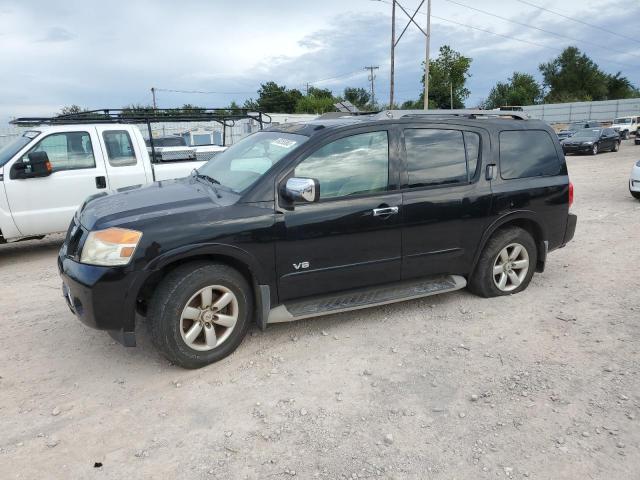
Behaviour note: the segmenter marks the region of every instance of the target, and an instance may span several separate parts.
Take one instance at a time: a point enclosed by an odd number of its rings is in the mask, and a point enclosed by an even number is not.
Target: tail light
[[[569,182],[569,196],[568,200],[569,204],[569,208],[571,208],[572,205],[574,200],[574,186],[572,182]]]

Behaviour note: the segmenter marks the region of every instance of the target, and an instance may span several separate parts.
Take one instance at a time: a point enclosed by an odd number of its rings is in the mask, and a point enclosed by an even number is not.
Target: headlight
[[[108,228],[108,229],[90,232],[83,246],[81,257],[81,262],[87,264],[110,266],[121,265],[125,265],[129,263],[142,236],[142,232],[132,230],[117,228]]]

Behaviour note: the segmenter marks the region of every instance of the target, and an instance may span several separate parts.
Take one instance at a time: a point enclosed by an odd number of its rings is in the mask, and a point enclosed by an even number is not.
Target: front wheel
[[[623,133],[622,137],[625,141],[626,140],[629,138],[629,131],[625,130]]]
[[[526,289],[533,275],[537,261],[537,252],[534,240],[526,230],[518,227],[510,227],[496,232],[487,243],[482,253],[469,282],[469,288],[473,293],[485,297],[493,297],[517,293]]]
[[[615,141],[612,150],[614,152],[618,152],[620,145],[620,141]]]
[[[640,192],[630,191],[631,195],[636,199],[640,199]]]
[[[168,274],[162,281],[156,290],[151,300],[148,313],[148,323],[152,339],[157,348],[172,362],[185,368],[198,368],[220,360],[230,354],[239,346],[249,326],[252,309],[252,293],[246,280],[238,271],[224,264],[204,263],[193,263],[179,267]]]
[[[591,155],[597,155],[598,151],[598,144],[594,143],[590,151]]]

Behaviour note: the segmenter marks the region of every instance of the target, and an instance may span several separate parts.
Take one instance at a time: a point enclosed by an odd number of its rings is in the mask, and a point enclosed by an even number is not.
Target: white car
[[[187,176],[191,172],[205,163],[194,156],[172,161],[151,161],[143,136],[136,126],[128,124],[78,124],[35,126],[9,144],[0,149],[0,243],[27,238],[40,237],[52,233],[66,231],[75,211],[88,196],[116,189]]]
[[[640,199],[640,159],[634,165],[631,172],[629,183],[629,189],[632,196],[637,199]]]

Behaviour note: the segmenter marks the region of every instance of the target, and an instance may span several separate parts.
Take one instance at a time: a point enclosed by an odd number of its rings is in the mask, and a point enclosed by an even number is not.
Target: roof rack
[[[374,115],[373,119],[397,119],[407,117],[421,117],[425,116],[444,117],[449,117],[454,116],[472,118],[484,118],[509,117],[520,120],[526,120],[530,118],[525,112],[519,111],[486,110],[474,109],[435,109],[433,110],[384,110]]]
[[[195,108],[191,109],[173,108],[168,109],[138,108],[110,109],[109,108],[59,115],[51,117],[23,117],[14,119],[9,123],[20,126],[56,125],[104,123],[139,123],[180,122],[214,121],[228,127],[232,127],[236,120],[249,119],[257,121],[260,125],[271,123],[271,118],[267,113],[241,108]]]

